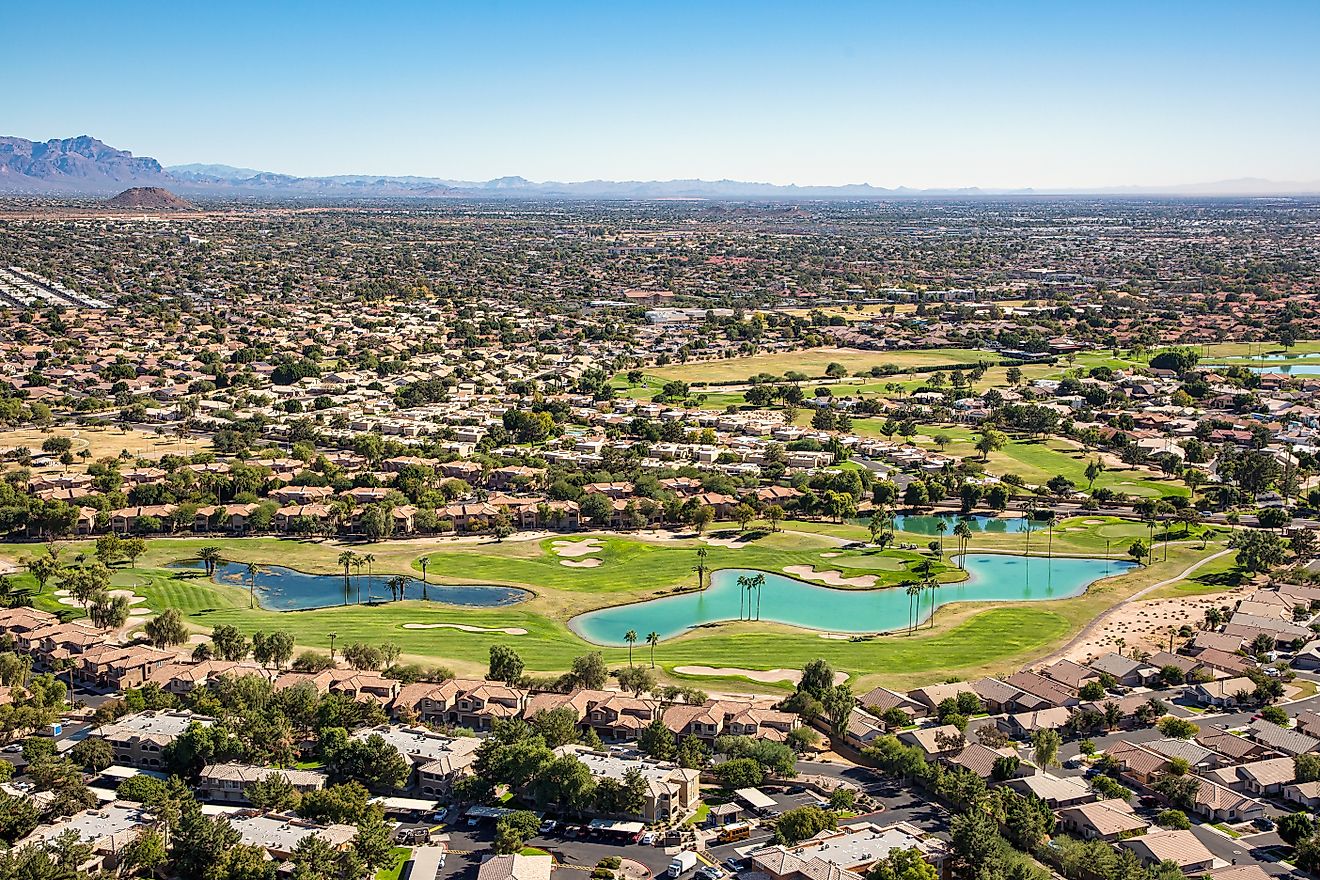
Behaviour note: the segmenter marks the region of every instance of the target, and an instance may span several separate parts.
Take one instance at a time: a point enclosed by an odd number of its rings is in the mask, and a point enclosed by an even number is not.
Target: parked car
[[[652,831],[646,831],[641,836],[639,843],[644,846],[654,846],[658,837],[656,832]]]
[[[541,823],[538,829],[538,834],[545,835],[551,833],[558,827],[556,821],[548,819]]]

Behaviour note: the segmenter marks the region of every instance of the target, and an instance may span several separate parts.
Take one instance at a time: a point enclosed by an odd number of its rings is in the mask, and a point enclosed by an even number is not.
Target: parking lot
[[[634,860],[642,864],[655,875],[662,874],[673,857],[662,847],[644,846],[603,835],[572,838],[565,835],[561,828],[544,836],[535,836],[527,841],[527,845],[551,852],[558,864],[590,868],[606,857],[615,856]],[[444,828],[451,854],[439,876],[444,880],[448,878],[474,878],[482,857],[489,854],[494,836],[494,822],[485,821],[470,829],[463,821]]]

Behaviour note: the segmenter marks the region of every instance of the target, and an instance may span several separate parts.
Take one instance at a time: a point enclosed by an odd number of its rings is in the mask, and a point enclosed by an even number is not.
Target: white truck
[[[677,878],[694,868],[698,861],[696,853],[693,850],[679,852],[671,862],[667,870],[667,875],[672,878]]]

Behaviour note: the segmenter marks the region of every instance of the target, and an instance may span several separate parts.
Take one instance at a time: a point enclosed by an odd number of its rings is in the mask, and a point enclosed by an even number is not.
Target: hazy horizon
[[[817,4],[805,12],[787,4],[670,4],[657,11],[589,3],[559,7],[499,2],[451,9],[406,2],[384,12],[319,4],[228,4],[221,10],[148,4],[139,15],[114,17],[99,6],[78,3],[51,28],[46,9],[28,5],[12,10],[1,68],[11,84],[2,133],[39,140],[88,134],[164,165],[222,164],[300,176],[405,175],[479,181],[514,175],[537,181],[739,180],[781,185],[1070,190],[1178,186],[1245,179],[1304,184],[1320,180],[1320,57],[1312,50],[1320,31],[1320,6],[1303,2],[1104,5],[931,3],[916,9],[856,3]],[[102,72],[91,79],[81,58]]]

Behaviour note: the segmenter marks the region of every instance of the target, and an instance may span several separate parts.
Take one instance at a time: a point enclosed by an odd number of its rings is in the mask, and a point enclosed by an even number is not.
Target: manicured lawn
[[[1162,588],[1149,595],[1150,599],[1187,597],[1228,591],[1246,582],[1247,576],[1243,570],[1236,567],[1236,554],[1230,554],[1213,561],[1198,569],[1192,576]]]
[[[706,547],[711,568],[734,566],[779,571],[787,564],[812,564],[818,571],[834,568],[848,575],[875,574],[883,585],[907,580],[920,554],[870,549],[842,551],[838,539],[865,540],[866,528],[845,524],[785,522],[784,532],[763,535],[741,550],[707,545],[691,539],[659,540],[612,535],[588,536],[600,539],[602,566],[593,570],[561,567],[549,539],[463,544],[430,540],[384,542],[355,549],[376,554],[375,572],[405,571],[423,552],[430,556],[429,573],[443,572],[450,581],[513,583],[533,587],[536,597],[513,607],[471,608],[416,601],[283,612],[248,608],[248,593],[240,587],[214,583],[193,572],[161,568],[212,542],[229,559],[289,565],[303,570],[336,573],[341,544],[270,539],[157,539],[135,569],[117,569],[114,581],[133,588],[153,611],[176,607],[201,629],[227,623],[244,632],[288,630],[302,648],[328,649],[330,632],[340,647],[356,642],[399,644],[407,660],[444,664],[463,674],[483,673],[491,644],[510,644],[520,652],[530,672],[562,672],[576,655],[599,649],[615,667],[627,661],[627,649],[595,647],[571,632],[563,622],[577,612],[695,585],[696,548]],[[815,633],[764,622],[732,622],[696,630],[660,643],[654,655],[662,671],[681,665],[799,668],[814,657],[824,657],[864,688],[882,682],[895,686],[1011,670],[1049,650],[1100,612],[1144,585],[1179,572],[1193,560],[1216,550],[1193,541],[1171,544],[1168,561],[1097,583],[1082,597],[1039,604],[1005,605],[966,603],[940,608],[933,628],[855,640],[826,639]],[[1096,553],[1101,531],[1145,533],[1141,524],[1081,517],[1063,522],[1056,531],[1054,552]],[[526,634],[404,628],[407,623],[453,623],[492,628],[520,627]],[[973,541],[973,549],[1018,549],[1022,535],[983,535]],[[61,610],[49,589],[34,602],[40,607]],[[936,571],[942,580],[957,579],[962,574],[948,565]],[[4,548],[5,555],[16,558],[41,548]],[[1032,553],[1044,553],[1045,535],[1033,535]],[[18,586],[31,586],[29,574],[15,575]],[[922,546],[928,537],[912,536]]]
[[[393,847],[391,851],[394,861],[391,867],[383,868],[376,873],[376,880],[398,880],[411,855],[412,849],[408,847]]]

